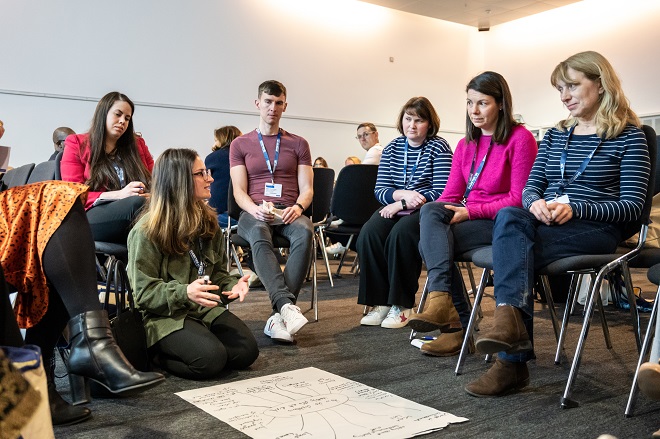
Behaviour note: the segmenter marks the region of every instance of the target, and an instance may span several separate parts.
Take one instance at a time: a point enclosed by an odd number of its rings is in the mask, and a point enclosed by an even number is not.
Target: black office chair
[[[15,168],[11,169],[5,172],[0,181],[5,184],[7,188],[11,188],[27,184],[30,176],[35,166],[34,162]]]
[[[244,238],[239,235],[236,229],[231,227],[231,222],[229,222],[226,232],[227,240],[227,250],[230,256],[234,261],[241,276],[243,276],[243,270],[239,256],[236,249],[237,246],[246,249],[250,248],[249,242]],[[228,191],[228,214],[230,219],[238,223],[242,210],[236,201],[233,192],[233,184],[230,179]],[[315,264],[314,263],[313,270],[311,307],[309,308],[314,310],[315,317],[315,321],[318,321],[318,309],[317,284]],[[284,237],[278,234],[273,234],[273,248],[290,248],[290,242]],[[303,215],[312,217],[313,213],[313,201],[303,214]]]
[[[349,236],[346,248],[348,250],[363,226],[367,222],[374,212],[382,206],[375,196],[374,192],[378,169],[377,165],[358,164],[344,167],[339,173],[332,196],[331,213],[333,218],[344,220],[340,225],[332,225],[330,220],[323,231],[339,235]],[[347,252],[345,251],[340,261],[336,274],[338,277]]]
[[[40,163],[36,165],[30,174],[27,182],[28,184],[32,183],[52,180],[56,180],[55,176],[58,165],[55,161],[46,161]]]
[[[333,288],[334,285],[330,268],[328,257],[325,251],[325,243],[324,230],[327,218],[329,217],[334,184],[335,173],[334,169],[317,167],[313,168],[314,176],[314,181],[313,188],[314,192],[313,199],[313,210],[311,219],[314,226],[314,244],[312,264],[310,268],[315,270],[315,264],[317,252],[320,248],[323,257],[329,281]]]

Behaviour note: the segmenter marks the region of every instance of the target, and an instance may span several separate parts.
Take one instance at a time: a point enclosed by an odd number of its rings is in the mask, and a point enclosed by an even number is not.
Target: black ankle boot
[[[44,364],[46,370],[47,386],[51,417],[53,425],[73,425],[87,420],[91,418],[91,411],[87,408],[74,406],[65,401],[57,391],[54,380],[55,362],[55,358],[53,354],[50,359],[44,359],[51,364]]]
[[[71,347],[68,366],[74,405],[84,403],[90,400],[89,386],[87,380],[91,379],[102,386],[109,392],[114,395],[128,396],[145,390],[163,382],[165,378],[162,374],[154,372],[138,372],[127,360],[113,338],[106,310],[87,311],[71,319],[68,325]]]

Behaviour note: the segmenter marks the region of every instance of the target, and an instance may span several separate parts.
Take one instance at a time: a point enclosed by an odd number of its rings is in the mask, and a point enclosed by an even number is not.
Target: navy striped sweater
[[[393,140],[384,148],[378,170],[378,175],[374,193],[383,206],[394,202],[393,193],[397,190],[404,189],[417,191],[425,197],[427,202],[434,201],[440,196],[446,184],[451,168],[452,152],[446,140],[437,136],[427,139],[422,145],[415,147],[408,145],[407,163],[404,164],[405,136],[400,136]],[[419,156],[419,162],[413,176],[411,174]],[[404,166],[407,173],[407,185],[404,181]]]
[[[650,161],[645,136],[641,129],[628,125],[618,137],[603,141],[583,173],[563,191],[569,198],[574,218],[613,223],[622,223],[637,220],[643,208],[650,174]],[[546,133],[523,193],[523,206],[528,209],[534,201],[543,198],[547,201],[553,201],[561,179],[560,158],[568,137],[568,132],[553,128]],[[599,142],[598,135],[577,135],[573,134],[570,139],[564,177],[568,181],[580,166],[588,154],[592,152]]]

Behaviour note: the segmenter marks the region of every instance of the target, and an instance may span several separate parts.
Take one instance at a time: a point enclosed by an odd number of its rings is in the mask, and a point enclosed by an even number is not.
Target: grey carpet
[[[462,388],[488,368],[480,355],[469,355],[462,376],[454,376],[456,357],[438,358],[424,356],[408,342],[409,329],[392,330],[359,326],[363,306],[356,305],[358,281],[351,274],[336,280],[335,288],[331,288],[319,263],[320,322],[307,324],[297,336],[295,345],[278,345],[263,335],[263,326],[269,314],[270,305],[264,290],[253,290],[244,303],[232,305],[231,310],[245,321],[254,332],[260,346],[260,356],[249,370],[230,372],[216,380],[195,383],[169,375],[165,383],[136,397],[121,399],[96,399],[87,406],[93,411],[93,418],[86,423],[54,429],[57,438],[242,438],[246,436],[176,396],[175,392],[313,366],[446,412],[469,418],[469,422],[458,424],[425,436],[429,438],[596,438],[607,432],[619,438],[644,438],[660,427],[660,404],[639,395],[634,417],[626,419],[623,414],[637,358],[628,312],[609,306],[606,311],[613,342],[613,350],[606,350],[599,317],[594,317],[573,396],[581,403],[577,409],[560,409],[559,400],[571,365],[566,359],[560,367],[553,364],[555,343],[547,310],[541,303],[536,305],[535,334],[537,360],[530,363],[531,385],[521,393],[495,399],[482,399],[468,396]],[[655,287],[646,280],[645,271],[636,271],[634,284],[643,288],[646,297],[654,297]],[[571,359],[578,333],[577,318],[573,318],[566,344],[566,351]],[[492,296],[483,300],[484,328],[490,324],[493,308]],[[303,310],[309,309],[310,286],[307,282],[298,302]],[[66,399],[70,396],[67,378],[58,378],[58,387]],[[59,363],[57,373],[64,376],[64,367]],[[646,313],[642,321],[645,329],[648,317]]]

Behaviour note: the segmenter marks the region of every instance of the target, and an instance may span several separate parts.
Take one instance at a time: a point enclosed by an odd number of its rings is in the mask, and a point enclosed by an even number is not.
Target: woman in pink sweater
[[[437,339],[422,346],[422,353],[438,356],[458,355],[469,318],[469,307],[463,294],[461,274],[453,262],[454,256],[491,244],[494,219],[499,209],[509,206],[522,206],[522,192],[537,153],[537,145],[533,135],[513,119],[511,94],[507,83],[500,74],[487,71],[473,78],[466,87],[467,96],[466,137],[459,142],[454,154],[450,174],[444,191],[437,201],[423,206],[420,215],[420,238],[419,249],[427,268],[429,293],[423,312],[412,316],[408,324],[417,331],[424,332],[440,329],[441,333]]]

